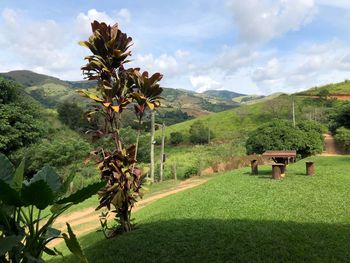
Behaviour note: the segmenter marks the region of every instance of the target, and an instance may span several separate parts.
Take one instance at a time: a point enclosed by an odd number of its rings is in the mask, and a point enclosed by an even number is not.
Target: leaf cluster
[[[42,257],[43,253],[51,255],[58,255],[58,252],[48,247],[48,243],[57,238],[64,238],[69,249],[81,259],[83,259],[84,255],[71,230],[68,224],[68,234],[63,234],[58,230],[51,227],[54,221],[66,210],[71,206],[81,202],[97,192],[105,183],[103,182],[92,184],[71,194],[67,194],[68,188],[70,183],[74,177],[72,173],[63,183],[55,171],[49,166],[44,167],[29,180],[24,179],[24,168],[25,164],[24,159],[16,169],[4,154],[0,154],[0,244],[6,244],[6,246],[0,246],[0,262],[43,262]],[[43,210],[50,208],[50,213],[44,215]]]

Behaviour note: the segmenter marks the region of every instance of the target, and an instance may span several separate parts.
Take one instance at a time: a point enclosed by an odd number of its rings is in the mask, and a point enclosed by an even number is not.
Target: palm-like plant
[[[88,118],[95,114],[103,115],[103,123],[95,133],[98,137],[112,136],[114,143],[114,147],[111,151],[101,148],[94,152],[101,177],[107,184],[99,193],[100,197],[100,204],[97,209],[104,207],[111,209],[111,204],[115,207],[116,215],[119,220],[121,228],[118,229],[125,232],[131,231],[130,216],[131,210],[138,198],[142,196],[141,187],[145,177],[141,170],[136,166],[137,144],[129,146],[124,145],[119,134],[122,111],[129,106],[133,106],[133,110],[140,124],[147,109],[153,110],[160,106],[160,96],[162,89],[158,83],[162,78],[161,73],[156,73],[151,76],[146,72],[141,72],[139,68],[125,68],[125,64],[129,62],[128,58],[132,55],[129,49],[132,44],[132,38],[128,36],[119,29],[117,24],[112,26],[94,21],[92,25],[92,34],[87,41],[80,41],[81,45],[89,49],[93,54],[84,58],[89,62],[82,68],[87,80],[97,81],[97,87],[94,91],[80,90],[80,94],[97,103],[92,110],[87,113]]]

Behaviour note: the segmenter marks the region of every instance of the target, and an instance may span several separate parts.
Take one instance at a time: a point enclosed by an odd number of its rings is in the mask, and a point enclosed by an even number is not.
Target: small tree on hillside
[[[189,133],[190,135],[190,142],[194,143],[195,144],[201,144],[208,143],[208,133],[209,131],[207,127],[205,127],[202,121],[195,121],[190,127]],[[211,135],[212,137],[212,134]]]
[[[134,204],[141,195],[141,189],[144,178],[141,169],[136,167],[137,145],[126,146],[123,142],[120,133],[122,112],[128,107],[132,105],[140,125],[146,109],[153,110],[160,106],[160,95],[162,91],[158,83],[162,78],[161,73],[156,73],[151,76],[146,72],[141,72],[139,68],[124,68],[132,53],[128,50],[132,44],[132,38],[120,31],[117,24],[111,26],[95,21],[91,25],[93,33],[88,40],[79,43],[89,49],[93,54],[84,58],[89,62],[81,69],[88,80],[97,81],[97,89],[88,91],[84,90],[79,92],[97,104],[93,110],[87,113],[88,117],[97,114],[101,115],[104,121],[102,126],[95,132],[99,137],[109,136],[113,138],[114,147],[109,149],[99,148],[94,152],[102,180],[106,180],[106,187],[99,192],[100,204],[97,209],[104,207],[111,209],[111,204],[115,207],[116,215],[121,225],[109,234],[113,235],[118,232],[127,232],[131,230],[130,215]]]
[[[178,132],[173,132],[171,133],[170,134],[170,143],[173,145],[177,145],[181,143],[182,141],[183,143],[183,137],[182,133]]]

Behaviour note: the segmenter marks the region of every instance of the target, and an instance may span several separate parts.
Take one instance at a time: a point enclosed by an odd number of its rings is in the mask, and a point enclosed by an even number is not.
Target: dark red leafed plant
[[[106,207],[110,210],[114,207],[120,223],[118,231],[127,232],[131,230],[130,216],[132,208],[142,194],[140,192],[145,176],[136,165],[137,143],[132,145],[124,145],[120,136],[120,127],[123,110],[130,106],[141,125],[146,109],[153,110],[160,106],[160,102],[162,90],[158,83],[163,78],[159,72],[149,76],[148,72],[141,72],[139,68],[125,68],[125,64],[129,62],[128,58],[132,55],[129,49],[132,44],[132,38],[128,36],[119,29],[117,24],[112,26],[95,21],[92,24],[92,34],[87,41],[81,41],[80,44],[90,49],[93,54],[84,58],[89,62],[82,69],[86,79],[97,81],[96,89],[79,91],[81,95],[86,97],[95,102],[93,110],[86,113],[88,119],[97,114],[102,116],[103,121],[98,130],[94,131],[96,136],[101,137],[108,136],[113,138],[113,150],[100,148],[95,150],[94,154],[97,160],[97,164],[102,180],[106,181],[106,186],[99,192],[100,204],[96,209]]]

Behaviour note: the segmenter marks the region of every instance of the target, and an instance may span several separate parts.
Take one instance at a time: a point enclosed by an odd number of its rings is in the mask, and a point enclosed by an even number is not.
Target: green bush
[[[194,166],[190,166],[192,167],[188,167],[185,171],[184,174],[184,178],[189,178],[194,175],[197,175],[198,173],[198,167]]]
[[[205,127],[202,121],[195,121],[190,127],[189,133],[190,135],[190,142],[194,143],[195,144],[201,144],[208,143],[208,128]]]
[[[65,102],[59,104],[57,108],[58,116],[59,120],[75,131],[85,132],[87,130],[96,128],[96,120],[91,118],[91,122],[88,122],[86,118],[84,116],[84,109],[82,108],[77,104],[73,102],[69,102],[65,101]]]
[[[251,154],[255,153],[260,154],[268,150],[296,150],[299,156],[304,157],[322,152],[323,148],[323,127],[314,121],[304,121],[297,124],[294,129],[292,122],[283,120],[276,120],[261,126],[251,133],[250,134],[246,142],[246,146],[247,154]]]
[[[177,145],[183,142],[184,139],[182,133],[180,132],[173,132],[171,133],[170,134],[170,143],[173,145]]]
[[[348,151],[350,151],[350,129],[348,129],[344,127],[341,127],[336,130],[336,134],[334,138],[343,145],[344,145],[344,148]]]
[[[71,164],[78,161],[83,162],[83,159],[88,156],[91,149],[91,145],[84,140],[80,138],[58,138],[51,141],[46,139],[42,140],[42,141],[31,146],[26,149],[22,149],[20,153],[18,153],[15,159],[19,159],[26,155],[27,163],[26,170],[29,175],[36,173],[42,166],[46,165],[50,165],[56,168],[60,168]]]

